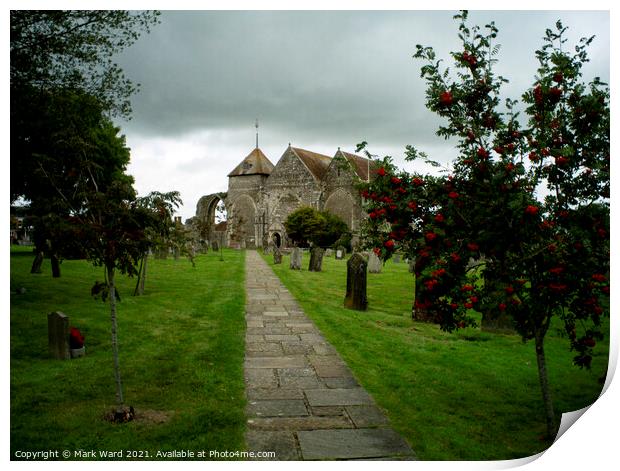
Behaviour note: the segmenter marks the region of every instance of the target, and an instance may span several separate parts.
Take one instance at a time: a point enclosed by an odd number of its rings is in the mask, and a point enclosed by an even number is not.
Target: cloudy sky
[[[179,190],[185,204],[178,213],[185,219],[194,215],[197,201],[203,195],[227,189],[227,175],[255,146],[255,118],[259,119],[259,146],[275,165],[288,144],[333,156],[338,147],[353,152],[357,143],[368,140],[372,153],[391,156],[410,171],[413,165],[403,163],[404,146],[411,143],[437,160],[451,161],[453,147],[434,134],[439,122],[425,107],[424,84],[418,73],[422,64],[412,58],[417,43],[434,47],[439,57],[447,58],[450,51],[460,50],[452,11],[164,11],[157,27],[117,58],[129,78],[141,84],[141,92],[133,98],[133,120],[120,123],[132,153],[130,172],[135,176],[137,191],[141,192]],[[497,41],[502,45],[497,72],[511,81],[504,88],[505,97],[518,98],[532,82],[538,65],[533,52],[541,46],[545,29],[553,26],[559,18],[569,29],[567,48],[584,36],[597,35],[589,51],[591,60],[583,72],[587,81],[597,75],[608,82],[610,74],[610,21],[608,12],[564,11],[470,11],[470,22],[482,25],[494,20],[500,31]]]

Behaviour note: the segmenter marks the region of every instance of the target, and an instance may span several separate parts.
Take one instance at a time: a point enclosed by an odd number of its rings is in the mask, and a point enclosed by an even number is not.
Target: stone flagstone
[[[255,251],[246,251],[246,316],[247,322],[245,367],[247,431],[246,440],[249,451],[275,451],[275,460],[340,460],[345,459],[416,460],[415,454],[403,438],[391,429],[387,418],[368,393],[360,386],[343,360],[307,316],[270,268]]]

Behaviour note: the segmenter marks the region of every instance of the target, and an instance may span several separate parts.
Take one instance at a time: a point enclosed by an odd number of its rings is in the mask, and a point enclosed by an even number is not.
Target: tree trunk
[[[537,361],[539,377],[546,415],[547,431],[548,438],[551,439],[556,432],[555,424],[554,411],[549,387],[544,348],[544,337],[547,330],[541,330],[536,332],[535,339],[535,344]]]
[[[43,271],[41,269],[44,257],[43,251],[39,250],[38,249],[34,260],[35,261],[33,261],[30,273],[33,274],[39,274]]]
[[[146,273],[146,269],[148,256],[148,252],[145,252],[140,260],[140,262],[136,284],[133,295],[135,296],[139,296],[144,294],[144,290]]]
[[[124,399],[123,396],[119,360],[117,333],[116,295],[114,272],[114,266],[108,266],[107,269],[110,306],[111,322],[111,335],[113,355],[114,369],[116,389],[117,415],[123,412]]]
[[[309,271],[320,272],[322,269],[322,264],[324,249],[317,247],[313,247],[310,252]]]
[[[147,272],[148,252],[146,252],[143,259],[142,273],[141,273],[139,289],[140,293],[140,296],[144,294],[145,287],[145,283]]]
[[[52,275],[55,279],[61,276],[60,266],[60,262],[58,257],[56,254],[52,254],[50,258],[51,263]]]

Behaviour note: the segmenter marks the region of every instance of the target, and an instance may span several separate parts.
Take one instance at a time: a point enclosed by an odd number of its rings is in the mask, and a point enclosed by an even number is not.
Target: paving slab
[[[361,387],[360,388],[338,389],[324,389],[306,390],[304,391],[310,406],[336,406],[340,405],[344,406],[351,405],[373,405],[374,402],[369,394]]]
[[[413,460],[414,456],[408,444],[396,433],[390,429],[342,429],[340,430],[325,430],[299,431],[297,435],[299,442],[302,456],[304,460],[326,460],[372,458],[389,458],[395,456],[410,456]]]

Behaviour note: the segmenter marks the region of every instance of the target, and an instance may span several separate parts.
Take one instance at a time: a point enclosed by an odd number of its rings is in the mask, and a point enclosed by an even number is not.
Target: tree
[[[468,312],[471,308],[497,315],[508,314],[524,340],[534,340],[549,437],[555,433],[555,419],[546,370],[544,339],[554,315],[563,321],[577,365],[589,368],[593,346],[601,337],[600,320],[606,309],[602,298],[609,294],[607,275],[609,264],[609,111],[609,89],[596,78],[587,87],[581,83],[581,67],[587,59],[586,48],[593,38],[582,40],[574,56],[562,51],[564,27],[558,22],[555,31],[547,30],[544,47],[536,53],[541,65],[534,86],[522,96],[530,126],[524,128],[518,123],[517,100],[506,100],[506,112],[500,112],[500,88],[505,79],[494,75],[497,29],[492,22],[482,29],[467,26],[467,11],[457,15],[463,50],[451,53],[457,72],[455,81],[447,70],[442,70],[432,48],[418,46],[415,57],[426,61],[421,72],[427,83],[427,107],[446,120],[437,134],[457,139],[458,154],[450,175],[432,176],[399,172],[386,157],[375,181],[362,187],[362,194],[368,202],[369,218],[366,230],[368,243],[384,259],[400,248],[415,259],[416,288],[414,310],[430,310],[443,329],[450,331],[474,324]],[[413,147],[407,147],[408,159],[428,159]],[[539,189],[547,185],[550,195],[541,200]]]
[[[36,223],[35,238],[37,253],[32,271],[38,273],[44,252],[51,256],[54,277],[60,275],[60,259],[67,240],[57,236],[64,231],[63,222],[70,213],[86,203],[77,199],[84,195],[80,187],[97,166],[108,164],[93,159],[94,133],[102,133],[104,115],[130,117],[129,97],[138,88],[125,78],[119,66],[111,61],[112,56],[138,39],[141,30],[147,30],[158,21],[159,12],[95,11],[54,11],[12,10],[11,15],[11,62],[10,66],[11,122],[11,201],[21,197],[29,202]],[[110,120],[106,118],[109,133],[114,127]],[[109,162],[109,168],[114,169],[117,163]]]
[[[284,223],[289,238],[297,245],[302,247],[311,245],[312,246],[309,264],[309,271],[321,271],[322,265],[322,259],[325,247],[329,247],[344,236],[349,233],[346,223],[337,216],[326,211],[322,212],[309,207],[301,207],[294,211],[289,215]]]
[[[327,211],[318,211],[310,207],[301,207],[289,214],[284,224],[289,238],[297,245],[303,247],[307,247],[311,244],[323,248],[329,247],[349,232],[348,225],[337,216]]]
[[[143,197],[137,198],[136,203],[140,208],[151,213],[151,219],[153,223],[146,229],[145,235],[150,242],[149,248],[154,247],[167,251],[170,237],[174,227],[172,218],[174,211],[182,202],[179,192],[175,191],[164,193],[154,191]],[[144,294],[144,290],[147,271],[148,255],[148,250],[140,257],[137,275],[136,286],[133,294],[136,296]]]

